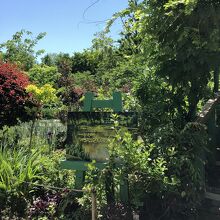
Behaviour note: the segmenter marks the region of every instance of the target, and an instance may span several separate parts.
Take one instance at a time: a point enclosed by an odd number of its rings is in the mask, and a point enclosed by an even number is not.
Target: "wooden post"
[[[78,189],[82,189],[84,181],[85,175],[85,171],[77,170],[76,169],[75,180],[75,188]]]
[[[122,96],[120,92],[114,92],[113,95],[113,108],[114,112],[122,112]]]
[[[210,113],[210,114],[207,125],[209,138],[209,148],[213,153],[214,151],[214,156],[216,152],[216,118],[215,109],[213,109]]]
[[[97,220],[97,206],[96,195],[96,191],[93,187],[91,191],[92,205],[92,220]]]
[[[220,147],[220,105],[217,105],[216,108],[216,146],[219,147]]]
[[[214,71],[214,90],[213,88],[214,93],[218,93],[219,89],[219,67],[216,67]]]
[[[83,111],[86,112],[91,112],[92,110],[92,103],[94,98],[94,94],[91,92],[87,92],[85,95],[84,104]]]
[[[105,175],[105,188],[106,194],[107,204],[110,205],[114,203],[115,203],[115,195],[114,184],[114,180],[112,172],[110,169],[107,169]]]

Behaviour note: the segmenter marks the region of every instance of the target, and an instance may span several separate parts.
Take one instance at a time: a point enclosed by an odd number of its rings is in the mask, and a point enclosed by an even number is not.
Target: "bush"
[[[57,67],[53,66],[52,67],[44,65],[42,66],[36,65],[28,71],[28,74],[30,78],[30,80],[39,86],[42,86],[46,84],[50,84],[54,87],[58,86],[57,85],[57,82],[61,74],[58,73]]]
[[[90,189],[94,186],[97,190],[98,205],[100,215],[106,216],[107,212],[103,207],[106,207],[107,199],[106,193],[108,193],[106,186],[106,179],[109,184],[106,174],[111,174],[111,195],[113,199],[113,204],[106,210],[114,215],[116,219],[125,212],[124,206],[116,205],[121,203],[119,193],[119,183],[122,178],[127,176],[127,180],[129,184],[129,198],[130,210],[127,208],[126,215],[133,210],[137,211],[141,203],[144,207],[141,211],[141,215],[150,220],[157,219],[185,219],[189,216],[197,214],[204,191],[204,185],[203,170],[204,166],[203,155],[207,141],[206,126],[196,123],[189,123],[182,131],[176,130],[171,124],[159,129],[150,140],[153,142],[137,140],[133,140],[131,134],[122,130],[116,128],[116,133],[115,140],[110,143],[109,147],[110,155],[110,159],[107,165],[107,168],[101,171],[97,169],[91,164],[87,173],[85,189]],[[91,203],[90,198],[84,197],[83,203],[86,207]],[[124,166],[116,166],[120,161]]]
[[[3,196],[7,198],[6,202],[2,207],[9,206],[12,214],[17,213],[19,217],[20,215],[24,215],[27,204],[27,199],[31,196],[30,192],[33,190],[33,186],[29,186],[28,182],[36,182],[44,179],[44,172],[43,168],[45,167],[48,162],[48,158],[41,155],[42,151],[39,149],[31,152],[26,150],[25,148],[21,149],[11,149],[5,148],[0,154],[0,162],[1,166],[0,171],[0,188]]]
[[[36,104],[33,99],[32,100],[30,96],[25,90],[25,88],[29,83],[28,77],[23,73],[14,65],[7,63],[0,63],[0,128],[5,125],[13,125],[17,123],[19,119],[23,121],[28,120],[30,119],[30,115],[27,114],[25,106],[26,107],[31,107],[36,106]]]
[[[61,190],[57,190],[57,192],[46,187],[50,186],[62,188],[73,188],[74,180],[74,172],[67,170],[60,170],[59,162],[64,156],[64,152],[60,151],[50,152],[49,147],[47,146],[36,147],[30,150],[23,146],[15,146],[14,149],[5,147],[0,153],[0,165],[1,163],[0,171],[0,216],[10,217],[11,220],[13,216],[23,217],[25,218],[29,215],[35,216],[39,214],[40,217],[45,214],[45,216],[58,216],[59,203],[65,195]]]
[[[175,129],[172,124],[159,128],[151,139],[156,145],[156,146],[152,152],[152,159],[157,158],[159,154],[166,162],[166,169],[165,174],[169,179],[174,178],[177,183],[174,188],[165,188],[159,193],[149,193],[145,194],[144,205],[144,210],[145,218],[154,219],[154,217],[160,218],[159,217],[163,216],[163,219],[185,219],[190,216],[198,214],[198,209],[201,204],[201,201],[203,197],[204,189],[204,154],[206,150],[207,142],[208,138],[206,128],[204,125],[197,123],[188,123],[182,131]]]

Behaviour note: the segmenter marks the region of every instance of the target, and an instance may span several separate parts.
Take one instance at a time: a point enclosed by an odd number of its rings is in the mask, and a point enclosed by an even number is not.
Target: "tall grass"
[[[15,147],[14,148],[4,147],[0,152],[0,217],[2,210],[9,210],[7,215],[9,219],[13,219],[12,215],[16,213],[20,216],[20,215],[24,215],[28,202],[31,198],[35,192],[39,191],[39,189],[33,187],[31,183],[35,183],[42,182],[46,179],[45,173],[45,169],[50,165],[50,159],[43,152],[43,148],[40,149],[28,150],[28,148],[22,147],[19,148]]]
[[[9,191],[16,190],[20,188],[20,186],[26,182],[30,182],[42,180],[44,179],[44,172],[43,167],[47,166],[47,165],[49,161],[47,156],[42,154],[44,150],[40,149],[37,149],[30,151],[24,148],[17,149],[3,148],[5,149],[0,152],[0,189],[7,191]]]
[[[29,148],[30,138],[30,131],[31,123],[22,123],[19,125],[11,127],[4,127],[0,132],[0,216],[6,216],[10,219],[14,219],[13,216],[26,216],[30,207],[35,199],[41,196],[43,197],[52,192],[46,187],[46,185],[64,188],[68,187],[72,188],[74,184],[74,172],[67,170],[60,170],[59,161],[65,157],[65,150],[58,150],[54,151],[51,147],[56,145],[56,137],[59,132],[64,132],[65,134],[66,127],[57,120],[40,120],[36,122],[33,135],[33,145]],[[48,141],[47,134],[50,130],[51,134],[51,141],[49,144]]]

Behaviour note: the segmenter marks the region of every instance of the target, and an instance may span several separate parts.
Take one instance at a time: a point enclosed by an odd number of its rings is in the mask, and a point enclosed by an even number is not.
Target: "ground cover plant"
[[[72,188],[74,183],[74,172],[68,171],[61,171],[59,168],[59,162],[65,155],[63,151],[64,150],[52,151],[50,146],[48,144],[32,146],[30,149],[28,145],[29,142],[19,141],[13,145],[8,140],[8,146],[6,140],[4,140],[4,144],[6,144],[1,150],[0,156],[1,168],[0,181],[1,215],[3,219],[8,217],[11,219],[24,218],[24,219],[28,218],[41,217],[55,218],[58,211],[58,203],[68,194],[68,190],[65,188]],[[14,137],[12,132],[9,134],[5,135]],[[54,187],[53,189],[47,187],[48,185]],[[39,144],[43,142],[35,142]]]

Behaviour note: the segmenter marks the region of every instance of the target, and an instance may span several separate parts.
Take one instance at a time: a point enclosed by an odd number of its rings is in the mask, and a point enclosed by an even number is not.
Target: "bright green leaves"
[[[61,75],[58,71],[56,66],[50,66],[42,65],[44,66],[34,65],[28,72],[28,73],[30,80],[40,86],[42,86],[46,84],[50,84],[53,86],[55,86],[58,80]]]
[[[56,95],[56,89],[53,88],[50,84],[46,84],[41,87],[37,87],[36,85],[31,85],[33,84],[26,86],[26,91],[32,94],[33,96],[39,103],[44,104],[50,104],[58,101],[58,99]]]
[[[44,117],[50,117],[48,118],[54,117],[55,114],[57,114],[57,112],[61,106],[61,102],[57,96],[57,90],[52,87],[52,85],[48,84],[42,85],[44,86],[39,87],[35,85],[32,84],[26,87],[26,91],[32,95],[33,99],[37,101],[38,104],[37,107],[33,108],[26,108],[26,110],[30,115],[34,116],[35,119],[41,117],[42,114],[43,116]]]
[[[36,57],[43,53],[45,51],[41,50],[35,51],[34,48],[38,42],[40,40],[47,34],[45,33],[41,33],[34,37],[33,36],[32,32],[24,30],[20,30],[22,31],[17,32],[13,35],[11,40],[8,40],[0,45],[0,49],[3,49],[3,60],[7,62],[17,63],[16,64],[23,70],[27,71],[34,65],[36,61]]]
[[[46,156],[42,156],[42,151],[43,150],[39,149],[29,153],[27,149],[19,149],[21,150],[13,149],[6,149],[0,152],[0,165],[1,163],[0,172],[0,189],[6,190],[9,191],[16,190],[18,194],[23,192],[19,191],[19,189],[24,183],[24,181],[32,181],[43,180],[44,178],[43,173],[44,175],[43,168],[44,166],[48,165],[48,159]]]
[[[167,11],[170,11],[166,14],[170,15],[174,15],[173,14],[172,10],[174,10],[178,8],[184,7],[184,12],[187,14],[189,14],[193,11],[197,4],[198,0],[169,0],[164,6]]]

